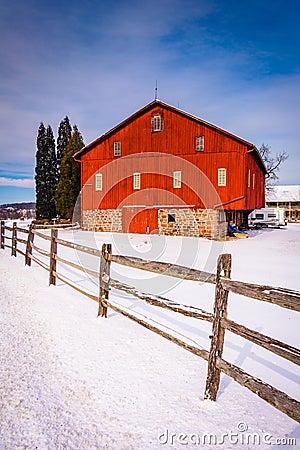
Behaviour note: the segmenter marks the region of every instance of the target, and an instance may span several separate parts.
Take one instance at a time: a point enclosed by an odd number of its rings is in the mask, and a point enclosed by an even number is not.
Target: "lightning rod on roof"
[[[155,94],[155,100],[157,100],[157,93],[158,89],[157,84],[157,79],[156,81]]]

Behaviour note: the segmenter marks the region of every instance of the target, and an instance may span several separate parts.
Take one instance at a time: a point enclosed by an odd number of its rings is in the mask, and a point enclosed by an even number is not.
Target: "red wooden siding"
[[[245,210],[255,209],[251,206],[256,204],[255,208],[260,208],[265,206],[265,178],[264,174],[261,170],[252,152],[246,155],[246,187],[246,193]],[[249,178],[249,184],[248,181],[248,176]]]
[[[140,208],[129,208],[123,208],[123,232],[126,233],[141,233],[139,234],[153,233],[157,232],[158,214],[158,210],[153,208],[142,209]]]
[[[253,146],[245,141],[206,123],[159,102],[137,113],[118,127],[101,137],[81,152],[82,209],[101,209],[116,208],[122,205],[142,205],[150,206],[187,204],[202,207],[213,207],[223,204],[225,209],[234,210],[250,210],[264,205],[264,171],[255,151],[249,152]],[[151,132],[151,117],[156,114],[163,115],[164,131]],[[227,186],[218,186],[218,168],[225,168],[227,172]],[[173,188],[173,173],[182,170],[182,185],[180,189]],[[95,173],[103,173],[103,192],[95,191]],[[136,171],[141,173],[141,190],[136,192],[133,188],[133,175]],[[195,151],[196,136],[204,136],[204,151]],[[114,141],[121,141],[121,157],[114,157]],[[248,187],[248,173],[249,169],[251,173],[251,187]],[[213,194],[207,180],[211,182],[215,189]],[[255,183],[253,188],[253,174],[255,174]]]

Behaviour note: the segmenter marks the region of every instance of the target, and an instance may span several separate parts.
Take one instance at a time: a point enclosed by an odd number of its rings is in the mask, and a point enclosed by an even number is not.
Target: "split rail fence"
[[[146,261],[138,258],[112,254],[111,244],[103,244],[102,251],[58,238],[58,228],[52,228],[50,236],[31,226],[27,229],[18,227],[15,222],[11,228],[1,221],[1,249],[10,248],[12,256],[23,255],[28,266],[34,261],[49,272],[49,285],[55,285],[57,279],[90,298],[99,304],[98,315],[107,317],[107,308],[110,308],[204,359],[208,362],[208,367],[204,399],[216,400],[220,381],[220,376],[222,372],[253,392],[273,406],[293,419],[300,422],[300,403],[280,390],[247,373],[243,369],[228,362],[222,358],[225,332],[227,330],[299,366],[300,362],[300,350],[292,346],[260,333],[228,319],[227,314],[228,294],[230,292],[299,312],[300,308],[300,292],[278,287],[259,285],[231,280],[231,254],[223,254],[219,256],[216,275],[206,272],[182,266],[162,262]],[[110,277],[110,268],[112,262],[118,264],[182,279],[215,284],[215,297],[213,314],[195,307],[179,304],[160,296],[143,293],[131,286],[126,285]],[[202,349],[189,344],[127,311],[109,300],[109,293],[111,288],[123,291],[149,304],[212,323],[212,328],[210,350]],[[57,272],[57,261],[97,278],[100,292],[97,296],[89,293]],[[100,260],[98,271],[91,270],[57,255],[58,244],[94,256]],[[50,249],[46,251],[33,243],[35,235],[50,242]],[[49,258],[49,265],[39,259],[33,254],[33,250],[37,253]],[[18,247],[18,242],[26,246],[25,252]],[[27,239],[19,238],[20,234],[27,234]],[[6,245],[6,239],[11,243]],[[11,235],[5,234],[7,230]]]

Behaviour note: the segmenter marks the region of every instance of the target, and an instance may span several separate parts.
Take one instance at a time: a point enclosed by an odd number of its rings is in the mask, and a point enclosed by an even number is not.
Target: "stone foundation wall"
[[[95,209],[97,210],[87,210],[83,211],[82,216],[82,227],[84,230],[91,231],[120,232],[122,232],[122,209],[113,209],[101,210]]]
[[[178,235],[194,237],[205,237],[209,239],[223,239],[226,235],[226,227],[225,216],[218,211],[209,209],[172,208],[168,209],[160,209],[158,212],[158,227],[159,233],[167,235]],[[175,221],[170,221],[170,218],[175,218]]]
[[[225,215],[222,215],[219,211],[208,209],[174,208],[158,209],[158,233],[166,235],[177,235],[192,237],[204,237],[210,239],[223,239],[226,235],[226,231],[227,225],[225,219]],[[108,209],[106,210],[87,210],[82,212],[82,229],[89,231],[118,232],[122,232],[122,209]],[[169,221],[173,219],[176,221]]]

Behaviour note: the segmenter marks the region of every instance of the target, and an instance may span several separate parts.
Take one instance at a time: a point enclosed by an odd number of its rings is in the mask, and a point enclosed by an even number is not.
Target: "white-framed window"
[[[115,157],[120,156],[121,156],[121,141],[114,141],[114,155]]]
[[[248,187],[251,187],[251,172],[249,168],[248,173]]]
[[[163,119],[162,115],[155,115],[151,117],[151,128],[152,132],[156,132],[164,130],[163,129]]]
[[[103,185],[102,181],[103,179],[102,174],[96,174],[95,177],[95,187],[96,191],[102,191]]]
[[[133,189],[135,190],[139,190],[140,188],[140,175],[142,174],[138,173],[134,173],[133,176]]]
[[[174,171],[173,174],[173,187],[176,188],[181,188],[181,173],[183,172],[179,171]]]
[[[195,141],[195,149],[198,153],[200,151],[204,151],[204,137],[203,135],[201,136],[196,136]]]
[[[255,189],[255,173],[253,173],[252,178],[252,189]]]
[[[219,168],[218,171],[218,186],[226,186],[227,171],[226,168]]]

